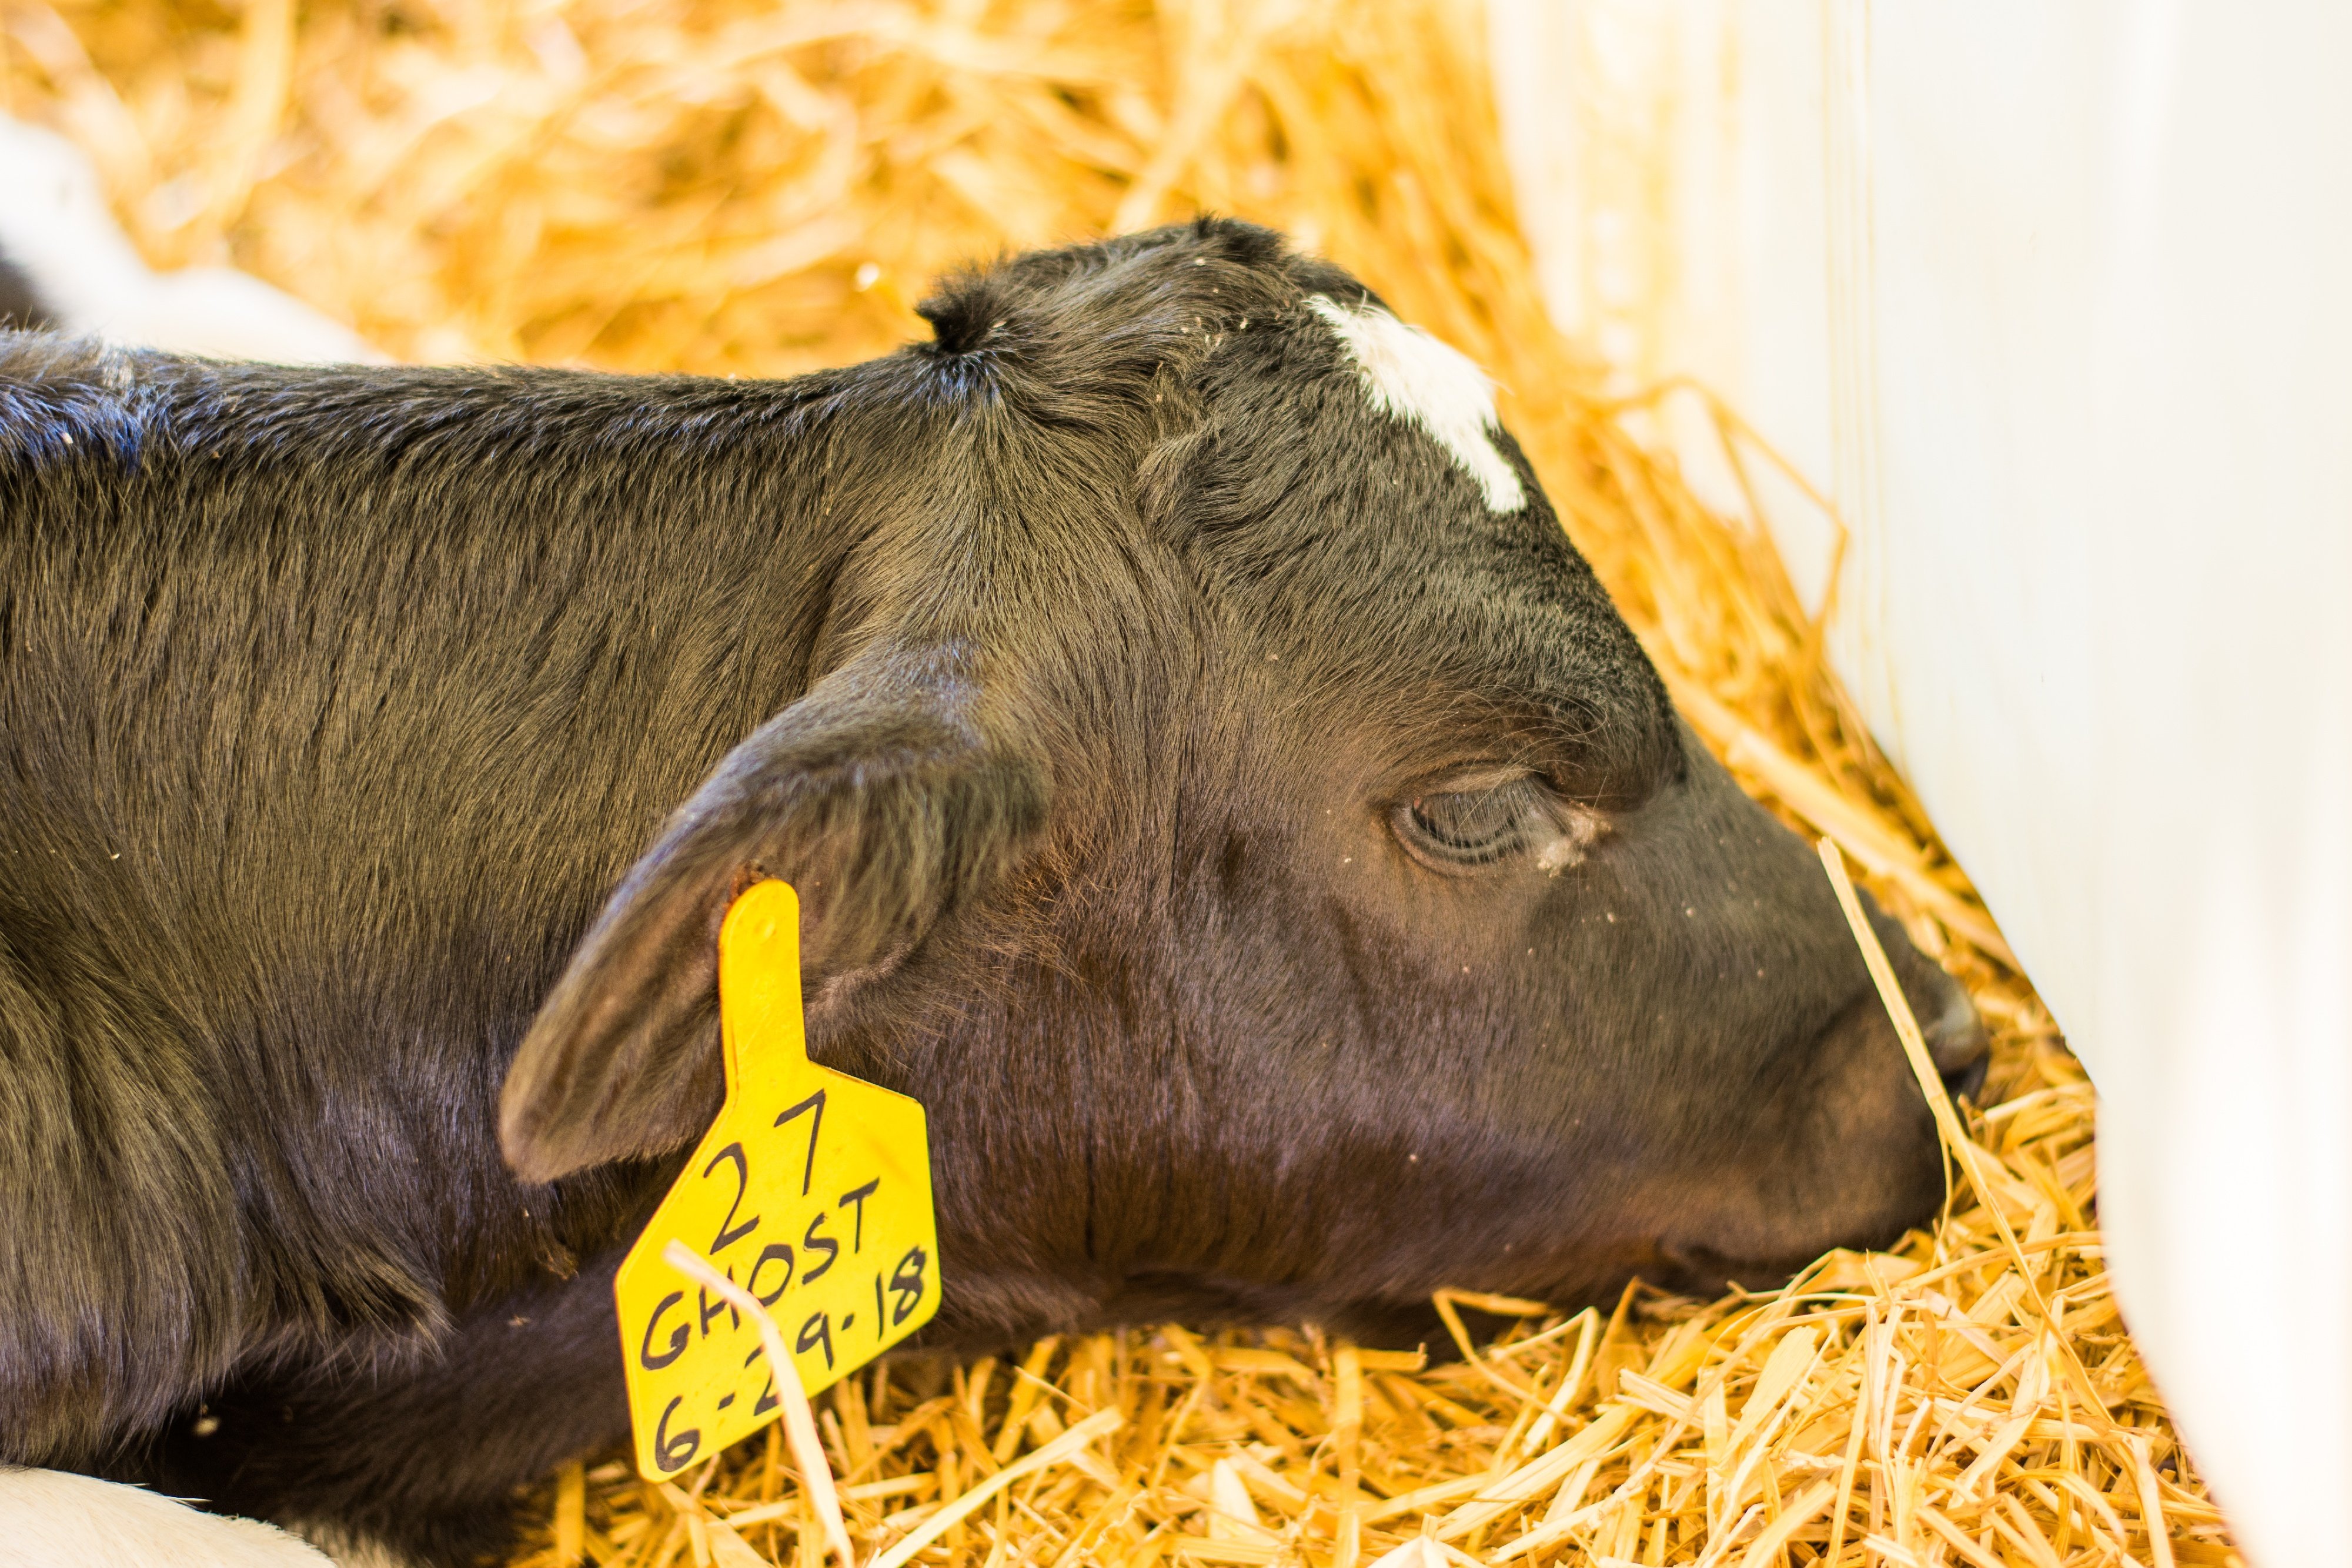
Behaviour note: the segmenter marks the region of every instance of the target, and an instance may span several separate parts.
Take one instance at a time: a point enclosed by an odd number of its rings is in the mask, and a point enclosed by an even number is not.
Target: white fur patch
[[[263,1522],[209,1514],[142,1489],[50,1470],[0,1469],[0,1558],[24,1568],[331,1568],[328,1559],[312,1547]]]
[[[1446,448],[1457,465],[1478,484],[1490,511],[1514,513],[1527,503],[1521,480],[1493,441],[1491,433],[1498,429],[1490,381],[1470,359],[1421,329],[1407,325],[1376,305],[1349,308],[1319,294],[1307,301],[1332,328],[1357,363],[1372,404],[1386,414],[1419,427]]]
[[[1596,841],[1607,826],[1600,815],[1585,808],[1570,805],[1562,811],[1561,833],[1543,845],[1537,857],[1537,865],[1553,878],[1582,862],[1587,850]]]
[[[412,1560],[378,1542],[355,1539],[332,1527],[303,1525],[298,1521],[292,1528],[326,1555],[334,1568],[415,1568]]]

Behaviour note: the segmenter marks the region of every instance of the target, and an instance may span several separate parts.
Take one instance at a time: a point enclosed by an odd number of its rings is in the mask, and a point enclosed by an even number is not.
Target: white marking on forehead
[[[1489,380],[1470,359],[1423,329],[1403,323],[1384,309],[1369,304],[1351,309],[1321,294],[1308,298],[1307,305],[1330,325],[1357,364],[1370,399],[1380,412],[1419,427],[1446,448],[1457,465],[1478,484],[1491,512],[1515,513],[1527,504],[1521,479],[1494,443],[1490,433],[1498,428]]]

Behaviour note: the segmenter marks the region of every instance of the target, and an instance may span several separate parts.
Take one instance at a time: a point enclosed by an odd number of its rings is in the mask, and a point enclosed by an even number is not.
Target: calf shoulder
[[[551,373],[306,371],[207,365],[23,336],[0,341],[0,1191],[24,1196],[0,1246],[0,1462],[80,1463],[256,1366],[331,1364],[383,1367],[427,1351],[449,1312],[568,1272],[622,1229],[660,1173],[619,1166],[547,1188],[517,1182],[497,1153],[496,1091],[539,1001],[619,873],[719,755],[800,688],[840,549],[808,526],[828,458],[793,428],[795,393]]]
[[[231,1192],[214,1176],[223,1153],[185,1061],[151,1040],[146,1051],[52,980],[58,956],[52,948],[34,971],[14,930],[0,934],[0,1190],[10,1194],[7,1243],[0,1248],[0,1463],[89,1462],[114,1433],[156,1422],[185,1391],[223,1369],[226,1349],[237,1337],[236,1268],[219,1245],[236,1231]],[[110,1050],[75,1051],[67,1043],[71,1033],[109,1035]]]

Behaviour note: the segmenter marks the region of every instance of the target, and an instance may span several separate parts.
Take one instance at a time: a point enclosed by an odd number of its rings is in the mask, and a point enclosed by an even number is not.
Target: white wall
[[[1557,317],[1597,340],[1628,382],[1685,370],[1715,384],[1832,497],[1853,533],[1832,643],[1840,667],[1993,911],[2102,1091],[2101,1209],[2128,1319],[2192,1448],[2261,1564],[2352,1563],[2352,1341],[2341,1322],[2352,1272],[2352,8],[2309,1],[2225,7],[2210,0],[1980,0],[1971,6],[1873,5],[1866,0],[1490,0],[1496,78],[1524,203]],[[1800,506],[1772,517],[1800,585],[1825,587],[1830,532]]]
[[[95,169],[81,150],[55,132],[0,116],[0,253],[29,277],[44,307],[64,331],[92,334],[113,342],[206,356],[281,362],[386,362],[386,356],[317,309],[234,268],[212,266],[152,273],[113,218]]]

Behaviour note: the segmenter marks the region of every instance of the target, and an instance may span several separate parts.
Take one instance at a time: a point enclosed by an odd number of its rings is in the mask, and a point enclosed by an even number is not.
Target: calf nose
[[[1989,1037],[1969,998],[1958,983],[1937,970],[1935,997],[1941,1004],[1930,1016],[1922,1016],[1921,1028],[1929,1053],[1948,1090],[1956,1098],[1975,1096],[1984,1083],[1990,1059]]]

